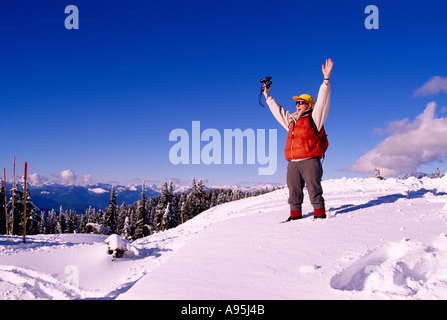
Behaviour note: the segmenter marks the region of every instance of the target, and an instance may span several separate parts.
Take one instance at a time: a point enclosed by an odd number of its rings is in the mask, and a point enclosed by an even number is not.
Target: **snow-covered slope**
[[[0,299],[77,299],[82,298],[119,299],[424,299],[447,298],[447,178],[435,179],[378,180],[354,178],[350,179],[327,180],[323,182],[328,215],[326,220],[313,220],[311,207],[306,197],[304,207],[305,217],[301,220],[285,223],[279,223],[288,216],[287,189],[222,205],[211,209],[176,228],[132,242],[132,255],[119,259],[107,254],[106,237],[95,235],[44,235],[29,237],[27,244],[21,244],[17,238],[13,246],[6,246],[6,237],[0,236]]]

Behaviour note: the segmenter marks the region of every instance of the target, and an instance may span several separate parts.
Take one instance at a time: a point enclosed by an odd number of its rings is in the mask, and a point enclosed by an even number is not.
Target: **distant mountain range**
[[[78,213],[83,213],[90,207],[97,209],[105,209],[109,204],[112,185],[99,183],[99,184],[83,186],[78,185],[47,184],[36,186],[29,186],[31,197],[35,205],[43,211],[49,211],[53,209],[58,212],[61,205],[64,210],[74,210]],[[115,186],[117,200],[117,204],[120,205],[124,202],[131,204],[141,199],[142,185],[138,186]],[[147,197],[157,196],[160,193],[147,186],[145,190]]]

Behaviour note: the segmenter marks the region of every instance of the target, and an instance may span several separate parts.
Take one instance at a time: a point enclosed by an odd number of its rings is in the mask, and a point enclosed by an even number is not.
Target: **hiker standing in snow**
[[[314,209],[314,218],[326,218],[325,207],[321,182],[323,171],[320,159],[324,156],[324,149],[321,140],[324,133],[323,125],[327,117],[330,106],[330,94],[331,88],[329,82],[330,75],[333,65],[332,59],[327,59],[325,65],[322,65],[322,70],[324,77],[324,81],[320,88],[316,103],[310,95],[306,94],[292,97],[296,102],[296,106],[297,112],[291,114],[278,104],[269,94],[269,87],[264,86],[263,92],[267,103],[273,115],[278,121],[288,132],[287,140],[285,150],[286,161],[288,159],[287,176],[287,182],[289,193],[290,216],[287,221],[294,220],[302,218],[303,189],[306,185],[309,195],[310,201]]]

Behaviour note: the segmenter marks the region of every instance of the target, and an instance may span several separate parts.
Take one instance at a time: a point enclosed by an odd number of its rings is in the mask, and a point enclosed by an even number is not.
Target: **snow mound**
[[[335,289],[353,291],[363,291],[367,294],[373,294],[378,298],[387,298],[406,299],[410,297],[415,299],[420,298],[425,299],[429,298],[442,299],[447,299],[447,239],[445,234],[441,234],[438,240],[428,245],[404,238],[399,242],[390,243],[365,255],[333,278],[330,285]]]
[[[138,255],[138,251],[135,247],[130,244],[130,242],[124,239],[118,235],[116,234],[111,234],[104,242],[107,246],[107,253],[113,257],[111,258],[122,258],[124,257],[129,258]]]

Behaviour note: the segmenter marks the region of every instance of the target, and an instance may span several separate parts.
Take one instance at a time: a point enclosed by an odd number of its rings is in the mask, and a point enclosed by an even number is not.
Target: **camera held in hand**
[[[271,84],[272,84],[271,77],[267,76],[260,80],[260,81],[263,85],[262,89],[260,90],[263,91],[264,91],[264,87],[267,87],[265,88],[269,89]]]
[[[261,101],[262,92],[264,91],[264,87],[265,88],[269,89],[272,83],[271,78],[272,77],[267,76],[260,80],[260,81],[263,85],[260,92],[259,93],[258,98],[258,102],[260,106],[265,108]]]

